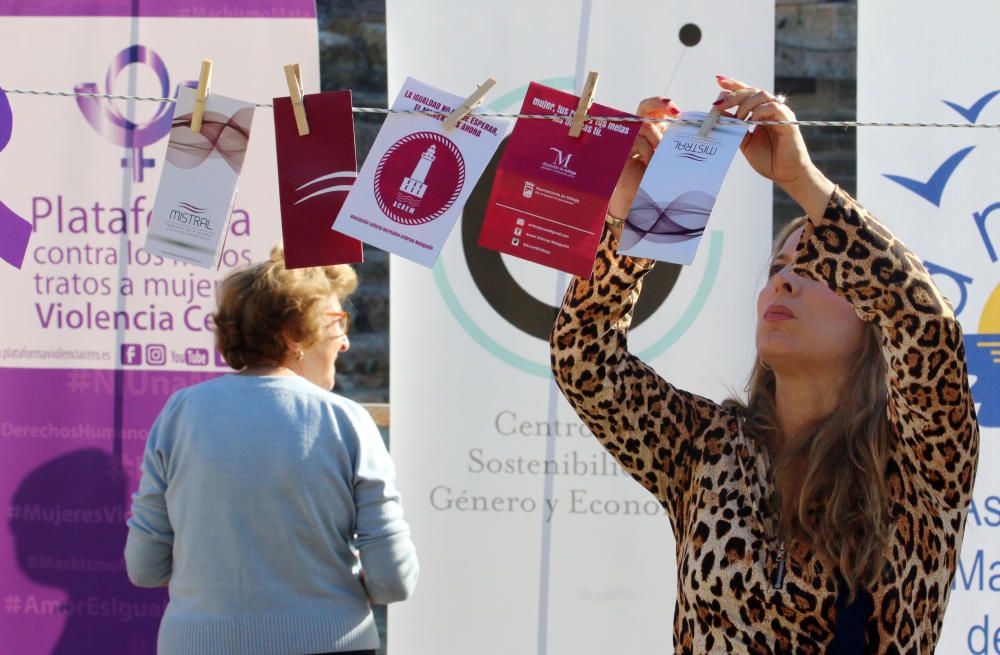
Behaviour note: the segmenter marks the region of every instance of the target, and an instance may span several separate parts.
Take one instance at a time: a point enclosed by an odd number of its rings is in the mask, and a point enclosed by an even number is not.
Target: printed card
[[[564,116],[565,120],[519,119],[501,159],[479,238],[478,245],[580,276],[589,275],[600,240],[610,197],[638,133],[640,123],[599,120],[586,122],[579,138],[569,137],[569,128],[579,97],[535,83],[531,83],[520,113]],[[594,103],[587,115],[605,117],[627,117],[631,115]]]
[[[619,254],[641,257],[687,265],[693,262],[723,181],[747,129],[747,125],[719,122],[705,139],[697,136],[701,124],[674,123],[665,134],[646,171],[622,232]],[[702,120],[707,115],[701,111],[681,114],[683,119]]]
[[[509,119],[468,116],[453,129],[444,130],[442,116],[415,114],[389,114],[334,225],[335,230],[426,266],[433,266],[469,195],[510,127]],[[466,99],[443,91],[408,77],[391,109],[437,111],[446,115]],[[487,113],[492,111],[484,107],[478,110]]]
[[[201,131],[197,133],[190,129],[196,89],[182,87],[178,95],[163,170],[144,248],[150,253],[208,268],[218,267],[220,250],[224,241],[248,144],[254,112],[253,104],[213,94],[208,95]]]
[[[304,104],[310,134],[299,136],[290,98],[274,98],[274,116],[282,229],[286,267],[293,268],[362,262],[363,258],[361,241],[330,229],[357,177],[354,128],[350,90],[304,96]]]

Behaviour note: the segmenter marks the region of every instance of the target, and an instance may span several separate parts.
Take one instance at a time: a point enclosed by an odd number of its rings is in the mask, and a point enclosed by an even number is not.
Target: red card
[[[569,126],[579,101],[578,97],[535,83],[531,83],[520,113],[564,115],[567,120],[518,119],[499,164],[478,245],[580,276],[589,276],[603,229],[608,203],[639,130],[639,122],[587,121],[579,138],[569,137]],[[632,115],[594,103],[587,115],[605,117],[626,117]]]
[[[351,91],[338,91],[304,96],[304,103],[310,134],[299,137],[290,98],[274,98],[274,116],[282,229],[286,267],[291,268],[363,262],[361,241],[330,229],[356,178],[356,160]]]

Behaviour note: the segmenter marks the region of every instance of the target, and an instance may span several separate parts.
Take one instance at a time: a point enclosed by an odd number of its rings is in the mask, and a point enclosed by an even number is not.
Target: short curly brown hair
[[[214,315],[216,347],[229,366],[237,370],[261,364],[279,364],[286,358],[287,350],[284,335],[307,346],[320,338],[324,304],[332,293],[342,301],[357,288],[357,276],[353,268],[347,264],[295,269],[285,269],[282,246],[276,246],[271,252],[269,260],[229,274],[221,284],[218,297],[218,310]]]

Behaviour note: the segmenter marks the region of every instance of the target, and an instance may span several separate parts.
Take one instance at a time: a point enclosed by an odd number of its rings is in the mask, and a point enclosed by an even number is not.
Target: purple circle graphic
[[[115,78],[128,66],[134,64],[145,64],[152,68],[159,80],[161,97],[169,97],[169,75],[164,62],[160,56],[152,50],[141,45],[134,45],[124,49],[113,59],[106,76],[105,88],[108,95],[113,94]],[[160,103],[157,113],[146,125],[154,125],[158,122],[164,123],[168,122],[167,114],[172,114],[173,103]],[[111,121],[119,127],[125,130],[136,130],[139,126],[121,115],[117,110],[113,110],[110,117]],[[146,146],[152,144],[141,142],[132,145]]]
[[[12,126],[13,122],[11,106],[4,90],[0,87],[0,150],[3,150],[9,142],[12,134]]]
[[[444,214],[454,203],[462,191],[465,180],[465,164],[461,152],[451,140],[437,133],[424,131],[408,134],[387,149],[376,169],[374,183],[375,198],[383,214],[395,222],[405,225],[421,225],[432,221]]]

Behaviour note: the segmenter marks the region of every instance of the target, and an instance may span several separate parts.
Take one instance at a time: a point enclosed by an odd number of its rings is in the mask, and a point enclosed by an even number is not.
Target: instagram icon
[[[146,361],[149,365],[161,366],[166,363],[167,355],[166,346],[162,344],[147,344],[145,349]]]

